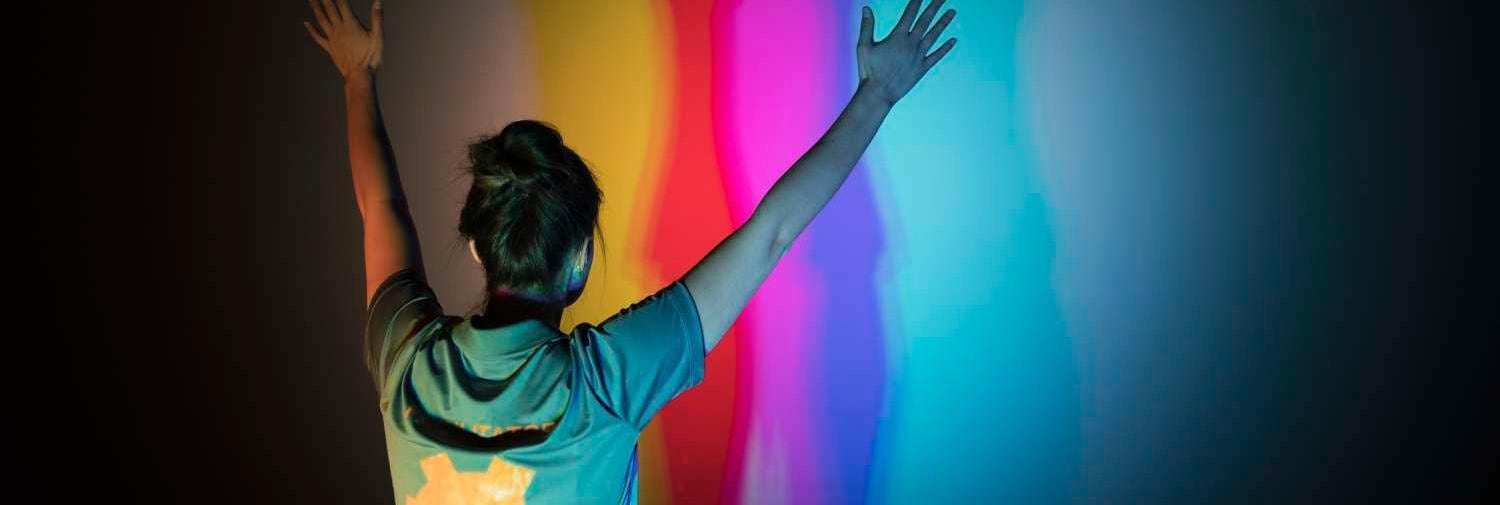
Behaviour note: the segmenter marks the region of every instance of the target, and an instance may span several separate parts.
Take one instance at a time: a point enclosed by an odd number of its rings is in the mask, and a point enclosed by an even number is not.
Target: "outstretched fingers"
[[[382,40],[383,32],[383,7],[380,0],[375,0],[372,5],[371,18],[371,33],[373,38],[378,41]]]
[[[953,38],[948,40],[933,53],[924,58],[923,67],[924,74],[928,69],[929,70],[951,50],[956,45],[957,39]]]
[[[315,43],[319,46],[326,52],[330,52],[330,48],[326,39],[318,34],[316,30],[309,21],[303,21],[304,26]]]
[[[934,0],[923,11],[921,15],[916,21],[911,30],[911,33],[916,36],[920,36],[928,32],[932,21],[941,6],[944,4],[945,0]]]
[[[921,0],[910,0],[905,9],[902,16],[898,21],[893,30],[893,34],[898,35],[908,34],[910,30],[917,13]]]
[[[308,0],[309,6],[313,12],[319,26],[322,30],[324,34],[332,34],[332,23],[323,9],[322,5],[319,4],[319,0]]]
[[[866,46],[873,44],[873,28],[874,22],[872,9],[868,6],[862,7],[862,14],[858,44]]]
[[[942,33],[956,16],[956,10],[949,9],[943,16],[929,31],[927,31],[920,44],[921,54],[925,55],[932,46],[941,37]]]
[[[319,0],[322,6],[325,15],[328,19],[330,23],[335,24],[339,23],[343,21],[342,16],[337,7],[333,4],[332,0]]]

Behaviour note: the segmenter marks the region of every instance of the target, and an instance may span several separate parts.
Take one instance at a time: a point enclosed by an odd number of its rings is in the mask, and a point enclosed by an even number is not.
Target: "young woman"
[[[459,218],[459,228],[484,271],[488,296],[482,313],[467,317],[447,315],[426,283],[418,242],[379,109],[375,77],[382,58],[382,9],[375,1],[367,30],[343,0],[309,0],[317,24],[304,23],[314,42],[329,55],[344,82],[351,170],[364,232],[368,317],[365,330],[366,362],[379,393],[395,496],[409,503],[634,503],[636,499],[636,443],[639,433],[664,404],[702,379],[704,360],[785,251],[842,184],[894,104],[954,46],[955,39],[931,49],[956,12],[935,16],[944,0],[936,0],[919,14],[920,0],[910,0],[889,38],[873,41],[873,11],[865,7],[856,49],[860,83],[845,109],[822,138],[773,185],[749,219],[714,248],[682,278],[596,325],[582,324],[565,333],[558,328],[562,310],[579,296],[588,277],[602,193],[589,169],[554,128],[538,121],[520,120],[468,148],[472,184]]]

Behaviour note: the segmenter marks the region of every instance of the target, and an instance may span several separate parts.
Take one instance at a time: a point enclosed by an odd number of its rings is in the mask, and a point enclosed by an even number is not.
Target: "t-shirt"
[[[430,288],[409,269],[394,273],[376,290],[365,328],[366,363],[377,387],[395,496],[398,503],[533,504],[569,503],[634,504],[637,496],[637,435],[665,403],[703,379],[705,353],[698,311],[689,291],[680,280],[625,308],[596,326],[584,322],[566,334],[536,319],[496,328],[474,328],[471,317],[447,316]]]

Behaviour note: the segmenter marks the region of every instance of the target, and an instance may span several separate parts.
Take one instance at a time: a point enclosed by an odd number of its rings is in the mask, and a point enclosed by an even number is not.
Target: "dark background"
[[[391,496],[379,422],[355,338],[362,318],[359,228],[346,168],[307,160],[342,160],[342,102],[334,76],[298,26],[307,5],[290,1],[74,6],[36,15],[12,45],[31,69],[15,79],[44,100],[23,99],[20,109],[36,113],[20,137],[43,181],[13,190],[44,204],[13,211],[32,257],[16,264],[26,287],[41,286],[43,317],[27,320],[13,368],[24,385],[11,404],[28,422],[13,456],[65,481],[59,491],[194,501],[387,502]],[[1483,77],[1495,59],[1481,50],[1483,16],[1451,5],[1399,6],[1369,2],[1275,1],[1197,5],[1181,14],[1231,21],[1222,36],[1267,49],[1263,70],[1282,74],[1253,96],[1291,126],[1248,125],[1247,146],[1286,151],[1222,170],[1254,187],[1252,208],[1267,213],[1249,246],[1252,295],[1267,302],[1262,314],[1222,338],[1244,343],[1245,360],[1276,366],[1274,379],[1253,375],[1255,368],[1176,370],[1175,380],[1215,382],[1229,388],[1216,398],[1183,395],[1184,411],[1232,412],[1263,429],[1186,434],[1176,451],[1131,462],[1153,480],[1189,480],[1201,484],[1165,487],[1122,485],[1070,493],[1092,502],[1198,503],[1369,499],[1394,502],[1468,501],[1494,489],[1497,456],[1494,377],[1495,277],[1493,159],[1481,156],[1494,131]],[[1141,345],[1169,346],[1187,336],[1164,333]],[[325,85],[308,90],[308,72],[320,74]]]

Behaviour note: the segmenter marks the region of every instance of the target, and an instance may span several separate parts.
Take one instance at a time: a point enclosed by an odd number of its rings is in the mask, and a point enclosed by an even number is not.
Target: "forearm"
[[[685,275],[685,281],[698,306],[703,332],[705,349],[713,349],[794,239],[826,204],[841,185],[871,141],[892,106],[861,83],[846,107],[821,139],[782,175],[763,198],[750,218],[711,251]]]
[[[391,145],[384,126],[377,95],[374,74],[362,71],[345,82],[348,145],[352,177],[361,216],[367,217],[369,208],[376,205],[396,204],[404,211],[404,196]]]
[[[893,105],[882,98],[862,81],[845,108],[823,136],[795,163],[780,177],[757,206],[753,219],[771,228],[772,247],[778,254],[784,251],[828,202],[843,183],[870,143]]]
[[[416,269],[419,276],[423,275],[421,255],[416,230],[406,203],[389,139],[384,128],[372,75],[362,74],[345,82],[350,162],[357,202],[363,223],[364,249],[366,268],[366,301],[371,300],[375,289],[391,274],[404,268]]]
[[[319,28],[308,21],[302,22],[312,40],[327,53],[344,81],[347,136],[351,174],[362,223],[367,303],[372,302],[375,290],[392,275],[405,269],[412,269],[419,280],[424,279],[423,263],[417,233],[405,200],[391,145],[384,126],[376,90],[374,73],[380,64],[382,53],[382,11],[378,0],[372,6],[371,19],[372,27],[367,31],[350,12],[346,2],[309,1]]]
[[[716,246],[685,275],[683,280],[697,306],[706,349],[714,348],[793,241],[831,199],[869,145],[894,104],[955,44],[952,38],[931,55],[922,55],[954,16],[950,9],[929,32],[928,27],[942,1],[934,1],[923,15],[917,16],[920,0],[909,0],[905,11],[890,36],[880,42],[873,41],[873,9],[865,6],[856,54],[861,80],[852,98],[825,134],[774,183],[749,219]]]

